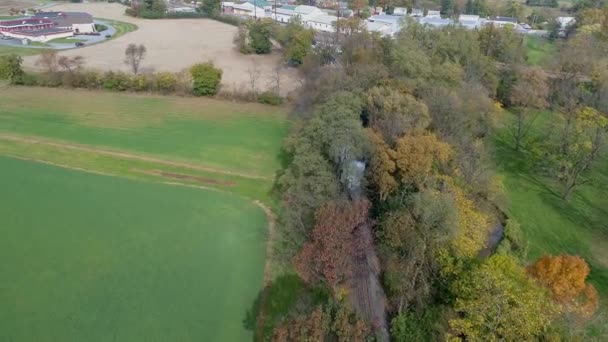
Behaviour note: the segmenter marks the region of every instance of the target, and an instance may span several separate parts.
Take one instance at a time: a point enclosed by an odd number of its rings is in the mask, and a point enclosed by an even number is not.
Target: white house
[[[557,17],[556,19],[559,24],[560,24],[560,28],[565,29],[569,26],[574,24],[575,22],[575,17]]]
[[[479,15],[460,15],[458,18],[458,22],[464,27],[468,29],[476,29],[481,27],[483,23],[482,20]]]
[[[390,36],[394,35],[393,28],[392,30],[392,25],[380,22],[376,22],[368,21],[367,20],[363,23],[365,23],[365,28],[370,32],[375,32],[381,35],[382,36]]]
[[[313,6],[301,5],[295,7],[294,12],[298,15],[305,21],[306,21],[309,17],[326,14],[318,8]]]
[[[225,13],[231,13],[236,15],[245,16],[255,17],[260,18],[264,18],[267,12],[263,8],[254,6],[253,4],[247,2],[242,4],[232,3],[223,3]]]
[[[395,7],[393,11],[393,15],[399,16],[403,16],[407,15],[407,8],[403,7]]]
[[[496,27],[500,27],[511,26],[515,28],[519,27],[518,26],[518,22],[517,18],[511,17],[493,16],[484,21],[484,25],[492,25]]]
[[[442,27],[450,25],[454,23],[452,19],[432,18],[424,17],[426,18],[421,18],[419,22],[423,25],[427,25],[439,28]]]
[[[283,23],[288,23],[296,14],[293,9],[283,8],[277,8],[271,12],[271,18],[276,21]]]
[[[429,10],[427,13],[426,17],[431,18],[441,18],[441,16],[440,11]]]
[[[412,11],[410,15],[412,17],[423,17],[424,15],[424,10],[422,9],[412,9]]]
[[[384,28],[380,29],[380,25],[374,25],[370,26],[374,29],[377,29],[389,32],[386,34],[392,36],[401,30],[403,17],[395,15],[386,15],[379,15],[371,16],[366,20],[371,23],[383,24],[389,28]]]
[[[335,26],[338,18],[334,16],[326,14],[322,14],[320,15],[308,16],[305,22],[311,28],[319,31],[328,32],[335,32],[336,28]]]

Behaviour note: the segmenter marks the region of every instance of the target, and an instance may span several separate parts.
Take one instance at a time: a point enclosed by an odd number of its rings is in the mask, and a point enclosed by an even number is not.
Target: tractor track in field
[[[74,144],[56,142],[36,137],[30,137],[0,133],[0,140],[4,140],[32,144],[38,144],[63,149],[87,152],[101,155],[121,158],[155,163],[163,165],[186,168],[201,171],[227,175],[257,180],[272,180],[272,178],[250,174],[218,169],[197,164],[182,162],[170,161],[154,157],[144,156],[125,152],[121,152]]]

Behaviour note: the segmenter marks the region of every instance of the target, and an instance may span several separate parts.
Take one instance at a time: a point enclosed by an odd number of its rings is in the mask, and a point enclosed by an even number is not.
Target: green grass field
[[[0,208],[0,308],[0,341],[245,341],[251,339],[252,332],[245,329],[242,322],[262,286],[265,247],[264,239],[267,222],[263,211],[250,202],[231,194],[91,174],[25,161],[0,157],[0,183],[3,204]]]
[[[608,158],[599,159],[591,177],[594,181],[579,187],[567,203],[560,198],[560,186],[553,181],[542,176],[534,168],[534,163],[526,152],[515,152],[512,147],[512,141],[503,130],[496,135],[496,160],[507,191],[508,203],[508,213],[519,221],[530,245],[529,260],[533,261],[543,254],[557,254],[564,253],[580,255],[586,259],[592,269],[590,278],[604,299],[608,299],[608,236],[608,178]],[[551,130],[552,114],[547,111],[537,122],[531,136],[532,140],[546,139]]]
[[[276,203],[270,195],[275,171],[280,167],[280,147],[289,127],[283,109],[255,104],[242,104],[208,99],[169,97],[40,88],[8,87],[0,92],[0,199],[4,205],[0,207],[0,275],[0,341],[247,341],[253,337],[251,309],[261,289],[265,270],[272,273],[273,267],[265,264],[267,217],[254,200],[272,207]]]
[[[525,38],[525,42],[527,50],[527,61],[529,65],[540,66],[544,66],[551,61],[552,56],[556,53],[557,47],[555,43],[546,39],[541,37],[528,36]]]
[[[137,25],[129,23],[118,21],[108,19],[98,18],[94,18],[96,19],[104,22],[112,26],[116,29],[116,33],[112,36],[112,38],[116,38],[138,29]]]
[[[0,92],[0,132],[29,136],[35,136],[67,142],[154,156],[167,160],[187,162],[246,175],[271,179],[280,165],[279,156],[281,142],[287,131],[287,123],[282,109],[254,104],[237,104],[218,100],[153,96],[138,96],[127,94],[41,88],[14,87]]]

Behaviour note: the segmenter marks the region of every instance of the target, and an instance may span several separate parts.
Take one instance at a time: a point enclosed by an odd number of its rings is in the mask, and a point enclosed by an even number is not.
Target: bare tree
[[[137,74],[139,70],[141,62],[145,58],[146,52],[146,47],[142,44],[138,45],[134,44],[129,44],[125,52],[125,59],[124,63],[131,67],[134,74]]]
[[[259,78],[261,74],[261,72],[257,63],[254,58],[252,60],[253,64],[252,67],[248,69],[248,72],[250,84],[250,89],[253,95],[257,97],[257,83]]]
[[[282,78],[282,73],[283,69],[281,65],[277,63],[277,65],[273,70],[272,78],[270,79],[268,84],[268,88],[273,89],[274,92],[278,95],[280,94]]]
[[[510,99],[512,104],[516,107],[514,111],[515,120],[510,127],[510,131],[515,143],[515,150],[520,150],[523,140],[527,137],[534,122],[539,115],[538,110],[548,107],[547,98],[549,93],[549,89],[547,83],[547,77],[544,71],[538,68],[529,68],[524,70],[519,73],[518,78],[513,88]]]
[[[43,68],[45,72],[50,74],[56,72],[58,68],[58,58],[56,50],[49,49],[43,51],[40,56],[36,61],[35,64]]]
[[[84,57],[80,56],[69,57],[65,56],[61,56],[57,61],[58,65],[67,71],[71,73],[74,71],[77,71],[81,69],[85,62],[85,61]]]

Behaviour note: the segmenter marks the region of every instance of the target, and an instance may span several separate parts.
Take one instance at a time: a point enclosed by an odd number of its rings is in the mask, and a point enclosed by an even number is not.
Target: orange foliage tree
[[[578,313],[586,317],[592,315],[598,307],[598,295],[593,285],[586,283],[586,279],[590,272],[588,264],[580,256],[565,255],[553,256],[547,255],[542,257],[534,264],[528,268],[528,272],[551,291],[554,299],[563,306],[566,311]]]
[[[395,156],[395,152],[386,144],[381,135],[372,129],[367,129],[366,131],[373,150],[373,153],[370,162],[370,167],[369,172],[371,181],[376,189],[381,200],[384,201],[389,194],[398,188],[398,183],[394,176],[394,172],[396,171],[396,166],[394,160]]]
[[[294,259],[294,265],[301,278],[310,283],[325,281],[330,288],[337,290],[339,285],[352,273],[353,263],[353,258],[356,248],[364,248],[364,246],[359,246],[354,238],[353,233],[356,228],[367,221],[370,202],[364,199],[348,203],[331,202],[321,207],[316,213],[315,224],[310,238],[301,251]]]

